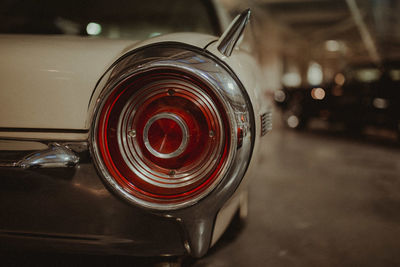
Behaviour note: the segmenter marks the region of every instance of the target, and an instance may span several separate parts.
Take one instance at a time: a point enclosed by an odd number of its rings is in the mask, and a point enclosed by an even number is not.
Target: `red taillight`
[[[144,142],[148,151],[152,154],[160,158],[173,158],[179,156],[186,148],[188,143],[189,137],[189,133],[188,128],[184,120],[183,120],[178,116],[174,114],[170,113],[161,113],[152,117],[146,124],[143,134],[144,138]]]
[[[129,77],[122,81],[107,95],[99,112],[98,126],[96,140],[101,157],[108,172],[119,186],[125,191],[134,196],[147,202],[158,203],[181,203],[188,199],[196,197],[210,189],[221,177],[222,170],[226,167],[231,138],[229,121],[224,107],[220,99],[205,83],[186,73],[178,71],[160,69]]]

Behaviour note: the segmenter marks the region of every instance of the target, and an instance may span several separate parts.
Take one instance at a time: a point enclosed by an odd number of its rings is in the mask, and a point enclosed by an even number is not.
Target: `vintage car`
[[[290,127],[300,129],[306,127],[308,122],[312,119],[322,119],[332,124],[341,124],[343,129],[359,134],[363,133],[365,128],[385,129],[397,134],[400,141],[400,64],[396,61],[384,61],[380,67],[370,63],[351,65],[335,75],[333,80],[320,86],[293,88],[285,88],[279,91],[275,95],[275,99],[278,106],[283,110],[285,123]]]
[[[8,1],[1,14],[0,59],[0,238],[1,249],[18,249],[122,255],[155,256],[186,256],[201,257],[216,243],[237,212],[243,217],[247,214],[247,184],[255,169],[262,138],[271,128],[270,110],[261,102],[257,61],[248,51],[240,48],[239,44],[250,16],[250,9],[238,15],[220,37],[215,37],[221,24],[221,9],[211,1],[148,1],[138,3],[95,1]],[[135,31],[146,40],[133,41]],[[194,32],[164,34],[176,30]]]

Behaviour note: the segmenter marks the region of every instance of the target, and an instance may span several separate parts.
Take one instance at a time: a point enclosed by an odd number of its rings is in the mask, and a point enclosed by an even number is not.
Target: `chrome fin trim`
[[[219,52],[225,56],[230,57],[233,51],[233,50],[241,37],[242,37],[244,29],[249,21],[251,13],[250,9],[247,9],[244,11],[235,18],[229,26],[228,28],[222,35],[218,41],[217,46]]]

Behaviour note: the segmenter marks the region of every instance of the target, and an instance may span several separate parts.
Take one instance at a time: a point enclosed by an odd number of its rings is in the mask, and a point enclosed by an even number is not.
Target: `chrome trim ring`
[[[129,52],[122,57],[112,66],[99,83],[90,106],[94,106],[92,131],[91,136],[91,151],[97,168],[105,181],[116,194],[133,204],[143,208],[162,211],[169,210],[176,210],[191,206],[196,203],[208,202],[219,203],[231,195],[240,183],[245,173],[251,157],[255,136],[255,125],[253,109],[249,98],[242,84],[228,66],[212,55],[201,49],[179,43],[158,43],[136,49]],[[108,170],[100,151],[100,145],[97,141],[98,127],[104,123],[98,119],[107,98],[120,83],[134,75],[148,72],[157,69],[167,69],[186,73],[199,79],[210,88],[225,109],[227,127],[223,129],[229,137],[230,141],[226,150],[225,160],[218,172],[214,181],[198,194],[173,201],[145,198],[140,197],[127,190],[119,184]],[[131,145],[123,149],[131,149],[135,147],[135,139],[124,134],[120,140]],[[173,183],[179,180],[185,173],[177,173],[167,179],[172,183],[166,186],[174,187]],[[128,120],[120,118],[120,126],[129,131],[134,129],[132,124],[121,123]],[[243,132],[242,145],[237,147],[238,138],[237,134],[239,129]],[[132,163],[141,165],[143,161],[135,156]],[[197,176],[201,177],[205,170],[196,170]],[[165,179],[158,174],[150,178]],[[219,159],[210,156],[214,161]],[[210,138],[214,138],[213,134],[209,134]],[[244,116],[244,121],[239,119]]]
[[[208,161],[207,164],[171,170],[167,174],[164,169],[156,169],[148,167],[154,165],[144,155],[140,147],[138,138],[128,138],[127,133],[133,131],[137,132],[133,127],[135,124],[138,110],[144,103],[142,96],[152,97],[158,95],[169,95],[168,89],[163,86],[165,83],[169,83],[173,80],[168,79],[160,83],[152,83],[141,89],[140,92],[134,93],[126,102],[119,119],[117,130],[118,140],[118,144],[123,157],[132,172],[146,182],[157,186],[173,188],[186,186],[195,183],[203,178],[204,173],[208,172],[214,168],[213,161]],[[218,141],[216,146],[210,147],[206,157],[217,159],[222,148],[223,136],[226,130],[222,127],[223,121],[221,116],[208,95],[201,91],[201,89],[184,81],[174,81],[173,85],[175,92],[174,96],[190,97],[188,91],[195,96],[199,98],[215,119],[215,124],[212,130],[216,132],[220,132],[220,137],[214,136],[209,137]],[[145,72],[141,71],[136,72],[119,83],[120,85],[134,76],[139,75],[152,70],[146,70]],[[199,159],[204,161],[204,158]]]
[[[143,135],[143,140],[146,147],[150,153],[157,157],[167,159],[176,157],[180,155],[185,149],[188,143],[189,139],[189,131],[187,126],[185,122],[178,116],[174,114],[170,113],[161,113],[152,117],[146,124],[144,128]],[[182,140],[180,146],[174,151],[170,153],[163,153],[159,152],[152,147],[148,138],[148,132],[153,123],[161,119],[169,119],[177,123],[180,128],[182,132]]]

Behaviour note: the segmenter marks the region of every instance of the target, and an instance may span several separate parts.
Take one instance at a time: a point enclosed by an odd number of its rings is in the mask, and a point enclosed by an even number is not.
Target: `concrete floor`
[[[391,142],[361,141],[356,138],[339,137],[334,133],[309,131],[299,132],[276,128],[266,136],[268,142],[263,148],[263,155],[260,165],[258,177],[252,181],[250,189],[250,213],[247,224],[239,233],[234,226],[229,230],[205,258],[196,261],[186,260],[183,265],[196,267],[205,266],[385,266],[400,266],[400,145]],[[129,258],[73,255],[54,255],[50,257],[42,255],[5,257],[2,255],[3,264],[17,266],[86,266],[93,264],[100,266],[148,266],[148,261]]]
[[[208,256],[194,263],[193,266],[361,266],[400,266],[400,147],[394,143],[382,143],[375,140],[360,141],[356,138],[337,137],[334,133],[320,132],[297,132],[277,128],[268,135],[268,142],[263,149],[263,157],[258,177],[252,182],[250,189],[250,213],[247,227],[229,244],[218,245]]]

